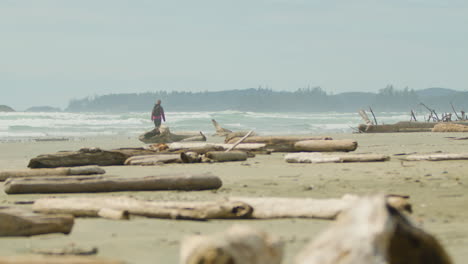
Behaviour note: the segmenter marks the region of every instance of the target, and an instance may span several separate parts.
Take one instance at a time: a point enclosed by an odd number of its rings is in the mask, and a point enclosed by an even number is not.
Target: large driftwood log
[[[102,258],[86,256],[53,256],[31,255],[23,255],[25,256],[20,256],[0,257],[0,263],[5,264],[123,264],[126,263],[122,261],[112,260]]]
[[[36,213],[24,209],[5,207],[0,207],[0,237],[5,236],[28,236],[52,233],[62,233],[66,234],[70,233],[74,223],[74,219],[72,215],[47,215]]]
[[[181,154],[157,154],[153,155],[150,155],[134,156],[127,159],[124,163],[126,165],[153,165],[171,163],[183,163],[182,159],[181,158]]]
[[[358,131],[365,133],[384,133],[407,132],[431,132],[436,125],[441,124],[441,128],[444,127],[451,127],[452,124],[456,124],[468,126],[468,122],[466,121],[448,122],[450,123],[444,122],[445,123],[439,122],[415,122],[401,121],[403,122],[398,122],[394,124],[378,125],[370,125],[362,124],[358,126]],[[454,132],[464,132],[462,131],[451,131]],[[442,132],[451,132],[449,131],[439,131]],[[433,132],[439,132],[438,130]]]
[[[231,130],[227,129],[221,127],[218,122],[213,119],[211,120],[215,128],[216,132],[214,135],[215,136],[225,136],[232,132]]]
[[[468,126],[460,124],[450,123],[438,123],[432,128],[432,132],[468,132]]]
[[[198,264],[202,263],[217,264],[281,264],[283,253],[283,242],[275,237],[251,227],[242,225],[234,225],[225,232],[209,236],[199,235],[188,237],[182,241],[180,253],[180,264]]]
[[[355,202],[355,206],[343,212],[333,224],[300,252],[296,259],[295,264],[375,264],[380,263],[397,264],[401,263],[422,264],[452,264],[451,260],[443,248],[433,236],[414,226],[399,211],[387,206],[384,196],[361,198]]]
[[[221,187],[222,183],[219,177],[215,176],[210,173],[204,174],[179,174],[151,176],[136,178],[125,178],[97,176],[81,177],[77,176],[59,177],[33,178],[10,178],[5,182],[4,189],[7,194],[34,193],[76,193],[99,192],[136,191],[173,190],[200,190],[217,189]]]
[[[220,151],[213,151],[206,153],[206,155],[205,155],[207,158],[216,162],[220,162],[239,161],[246,161],[248,156],[246,152],[240,151],[232,151],[228,152]]]
[[[127,148],[108,150],[103,150],[99,148],[83,148],[78,151],[63,151],[52,154],[48,154],[40,155],[30,160],[28,167],[33,168],[47,168],[70,167],[93,165],[106,166],[119,165],[123,165],[126,159],[132,156],[143,155],[148,155],[157,153],[157,151],[140,148]]]
[[[347,194],[341,198],[327,199],[299,198],[262,197],[261,198],[249,197],[233,197],[228,199],[231,201],[239,201],[251,205],[254,209],[252,216],[252,218],[261,219],[290,218],[306,218],[329,219],[335,219],[340,213],[348,208],[355,206],[356,202],[359,198],[358,196]],[[409,197],[407,196],[395,195],[388,195],[387,200],[391,206],[398,210],[411,212],[411,206],[408,201]]]
[[[171,152],[181,151],[185,151],[196,152],[200,154],[204,154],[210,151],[221,151],[226,150],[234,146],[234,144],[225,144],[213,143],[191,142],[175,142],[168,145],[169,149],[167,149]],[[264,151],[266,144],[260,143],[242,143],[234,147],[234,150],[249,151]]]
[[[308,140],[331,140],[331,137],[322,137],[300,136],[252,136],[247,138],[242,142],[247,143],[261,143],[266,144],[266,149],[268,149],[277,152],[292,152],[297,151],[294,146],[296,142]],[[237,142],[237,141],[241,139],[240,137],[237,137],[224,141],[229,144],[233,144]]]
[[[145,201],[123,196],[118,197],[72,198],[46,198],[36,200],[33,206],[33,210],[44,213],[68,213],[78,217],[82,216],[93,217],[97,217],[102,209],[110,209],[118,211],[125,211],[132,215],[136,215],[157,218],[180,219],[205,220],[210,219],[228,219],[249,218],[253,210],[251,206],[242,202],[234,201],[194,202],[169,202]]]
[[[424,160],[431,161],[455,160],[467,160],[468,158],[468,153],[435,153],[433,154],[420,154],[408,155],[405,159],[405,160],[410,161],[420,161]]]
[[[307,140],[305,141],[299,141],[294,144],[294,148],[298,151],[311,152],[335,152],[342,151],[347,152],[356,150],[358,145],[357,141],[353,140]]]
[[[145,133],[139,136],[139,140],[147,144],[152,143],[167,143],[185,141],[185,142],[190,141],[206,141],[206,138],[202,132],[178,132],[177,134],[171,133],[167,126],[161,126],[158,131],[155,129],[151,131]]]
[[[3,181],[9,178],[30,177],[39,176],[70,175],[84,175],[101,174],[105,174],[105,170],[99,167],[95,166],[84,166],[82,167],[69,167],[37,169],[17,170],[0,171],[0,181]]]
[[[290,153],[285,156],[285,161],[289,163],[330,163],[353,162],[372,162],[387,161],[391,159],[388,155],[376,154],[339,154],[327,155],[320,153],[306,153],[300,152],[302,153]]]

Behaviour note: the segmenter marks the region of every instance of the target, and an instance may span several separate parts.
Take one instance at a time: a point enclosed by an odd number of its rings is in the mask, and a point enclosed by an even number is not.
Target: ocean
[[[338,113],[334,112],[320,113],[308,113],[304,112],[292,113],[271,113],[228,111],[218,112],[166,112],[167,120],[166,124],[172,132],[183,131],[201,131],[206,135],[212,135],[215,131],[210,119],[214,119],[223,127],[235,131],[244,131],[253,130],[259,134],[270,135],[342,133],[352,133],[362,121],[358,113]],[[1,112],[0,117],[0,141],[22,141],[52,138],[79,138],[110,135],[122,135],[132,137],[154,128],[149,113],[120,113],[116,114],[102,113],[70,113],[62,112],[52,113],[18,112]],[[392,112],[376,113],[378,122],[387,124],[409,120],[409,113]]]

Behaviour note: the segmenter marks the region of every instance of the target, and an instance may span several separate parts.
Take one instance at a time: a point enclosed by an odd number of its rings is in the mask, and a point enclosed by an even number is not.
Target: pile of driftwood
[[[431,235],[419,228],[414,226],[402,212],[391,205],[383,195],[356,199],[351,207],[346,208],[329,228],[310,242],[296,257],[295,263],[300,264],[365,264],[386,263],[393,264],[402,263],[425,264],[429,263],[440,264],[448,264],[452,263],[449,256],[437,240]],[[203,263],[230,263],[259,264],[282,263],[283,251],[283,244],[281,240],[272,235],[248,226],[235,225],[224,233],[212,235],[198,235],[186,238],[181,244],[180,259],[182,264]]]
[[[170,129],[166,126],[162,125],[157,130],[156,128],[150,131],[146,132],[139,136],[139,140],[145,143],[162,143],[181,142],[202,141],[206,141],[206,137],[201,131],[197,132],[180,132],[176,134],[170,132]]]

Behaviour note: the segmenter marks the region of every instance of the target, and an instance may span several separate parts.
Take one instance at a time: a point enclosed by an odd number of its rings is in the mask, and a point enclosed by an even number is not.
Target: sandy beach
[[[15,205],[19,201],[32,201],[41,197],[109,196],[128,195],[144,199],[185,201],[194,200],[216,200],[231,196],[267,196],[290,197],[335,198],[349,193],[361,195],[377,193],[410,195],[413,208],[412,220],[438,238],[448,251],[455,263],[463,263],[468,257],[468,207],[468,175],[468,161],[426,161],[410,162],[400,160],[407,153],[430,153],[438,151],[455,153],[468,152],[468,140],[452,140],[447,137],[462,137],[467,135],[456,133],[399,133],[395,134],[344,134],[326,135],[338,139],[356,139],[359,145],[355,153],[371,153],[388,154],[392,158],[389,162],[324,164],[289,164],[284,161],[284,154],[258,155],[243,162],[203,164],[170,164],[159,166],[114,166],[104,167],[108,175],[134,177],[183,172],[203,173],[210,172],[222,179],[223,187],[216,191],[176,192],[172,191],[101,193],[96,194],[10,195],[0,192],[0,206],[19,206],[28,207],[32,205]],[[128,221],[116,221],[93,218],[77,218],[72,232],[68,235],[56,234],[28,237],[0,238],[0,256],[9,256],[26,254],[32,249],[55,248],[74,243],[78,247],[98,247],[98,256],[125,261],[129,263],[178,263],[179,243],[186,236],[194,234],[208,234],[224,230],[233,224],[240,223],[254,226],[282,238],[286,242],[284,263],[291,263],[298,251],[328,225],[331,221],[304,219],[261,220],[212,220],[208,221],[166,220],[135,217]],[[109,138],[92,138],[55,142],[26,142],[0,143],[0,166],[1,170],[26,168],[29,160],[37,155],[66,150],[77,150],[83,147],[99,147],[105,149],[125,147],[139,147],[144,145],[135,138],[113,137]],[[224,139],[209,137],[209,141],[220,142]]]

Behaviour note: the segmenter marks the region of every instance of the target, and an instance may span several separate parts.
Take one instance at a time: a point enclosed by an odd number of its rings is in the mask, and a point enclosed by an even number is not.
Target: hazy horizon
[[[351,91],[376,92],[391,83],[399,90],[406,87],[417,90],[434,87],[467,90],[468,76],[465,71],[468,58],[468,3],[456,0],[333,1],[299,0],[203,1],[88,1],[31,0],[15,1],[0,2],[0,27],[2,31],[0,47],[3,52],[0,64],[0,85],[3,91],[0,103],[22,110],[32,106],[46,105],[64,108],[72,98],[113,93],[136,93],[158,91],[212,91],[266,87],[276,90],[294,91],[299,88],[319,86],[329,93],[339,93]]]

